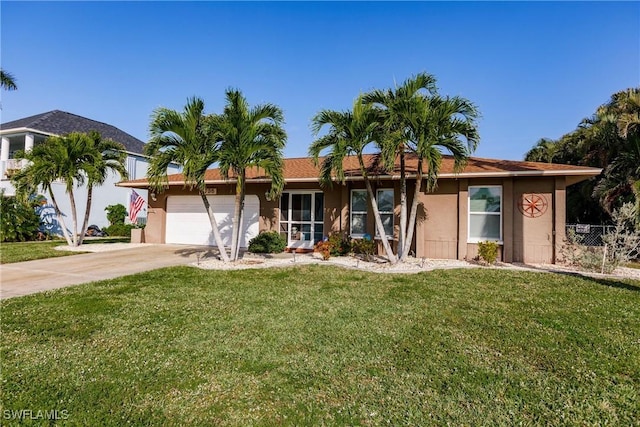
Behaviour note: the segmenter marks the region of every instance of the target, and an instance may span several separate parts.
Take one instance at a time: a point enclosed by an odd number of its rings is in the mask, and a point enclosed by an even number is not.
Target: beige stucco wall
[[[426,218],[423,223],[418,224],[418,239],[416,243],[416,253],[418,257],[453,259],[474,259],[478,254],[478,244],[468,242],[468,186],[498,185],[502,186],[502,213],[503,241],[499,251],[499,260],[509,262],[550,263],[556,261],[564,238],[566,203],[565,199],[566,189],[564,177],[543,177],[537,178],[523,177],[509,178],[487,179],[439,179],[438,189],[431,193],[420,193],[420,200],[426,211]],[[518,207],[518,202],[525,193],[535,193],[543,196],[547,200],[548,206],[545,214],[535,218],[528,218],[523,215]]]
[[[416,233],[419,238],[416,239],[416,256],[421,257],[440,259],[457,259],[458,246],[458,180],[440,180],[438,187],[435,192],[429,193],[421,192],[419,198],[422,215],[418,216]]]
[[[552,263],[558,260],[565,235],[566,211],[566,181],[564,177],[525,179],[514,180],[514,199],[519,200],[525,193],[534,193],[544,196],[549,206],[544,214],[535,218],[526,217],[516,208],[514,215],[514,261],[529,263]]]
[[[515,178],[475,179],[440,179],[436,191],[429,193],[419,192],[418,217],[414,241],[411,249],[417,257],[452,259],[471,259],[477,256],[477,244],[468,243],[468,187],[480,185],[501,185],[503,190],[503,239],[498,258],[507,262],[527,262],[532,263],[555,262],[564,239],[566,182],[564,177],[542,177],[536,178],[519,177]],[[331,189],[324,189],[325,199],[324,234],[337,233],[349,234],[350,189],[364,189],[364,182],[352,182],[345,185],[336,185]],[[150,196],[148,220],[145,230],[145,241],[151,243],[165,243],[166,201],[168,195],[197,195],[197,192],[179,187],[157,194],[154,201]],[[279,230],[279,200],[267,200],[266,194],[270,187],[266,184],[247,184],[247,194],[256,194],[260,200],[260,214],[259,231]],[[535,193],[546,197],[548,208],[544,215],[536,218],[526,218],[520,211],[517,204],[524,193]],[[374,188],[393,188],[396,200],[393,244],[395,249],[397,243],[400,215],[400,182],[396,180],[377,183]],[[294,183],[286,186],[284,191],[300,190],[321,191],[319,183]],[[235,191],[234,184],[214,185],[217,195],[232,195]],[[369,212],[367,228],[370,234],[375,236],[375,226],[372,212]],[[413,183],[408,183],[409,208],[413,194]]]

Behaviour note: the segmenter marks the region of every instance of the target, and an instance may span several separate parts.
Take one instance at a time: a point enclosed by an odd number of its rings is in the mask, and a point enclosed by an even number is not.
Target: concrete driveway
[[[217,255],[215,248],[179,245],[146,245],[141,247],[102,252],[75,255],[9,264],[0,265],[0,299],[3,299],[95,281],[123,276],[165,267],[189,264],[203,258]]]

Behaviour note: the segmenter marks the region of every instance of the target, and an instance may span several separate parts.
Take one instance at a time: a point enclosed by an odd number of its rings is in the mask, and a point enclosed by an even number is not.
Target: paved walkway
[[[8,298],[95,281],[114,278],[164,267],[188,264],[208,255],[212,255],[213,248],[178,245],[146,245],[142,247],[103,252],[83,254],[0,265],[0,299]]]

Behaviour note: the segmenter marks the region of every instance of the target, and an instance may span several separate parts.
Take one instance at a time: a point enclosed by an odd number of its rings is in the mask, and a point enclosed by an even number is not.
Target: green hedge
[[[286,239],[277,232],[273,231],[268,232],[263,232],[249,241],[248,251],[254,253],[278,253],[283,252],[286,248],[287,243]]]
[[[113,224],[103,229],[107,234],[109,236],[114,236],[131,237],[131,229],[136,228],[133,224]]]

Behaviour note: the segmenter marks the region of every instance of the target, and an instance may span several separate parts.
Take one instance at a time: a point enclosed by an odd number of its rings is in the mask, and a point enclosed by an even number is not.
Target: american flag
[[[138,214],[144,205],[146,201],[137,193],[133,189],[130,196],[129,213],[129,218],[132,223],[136,224]]]

